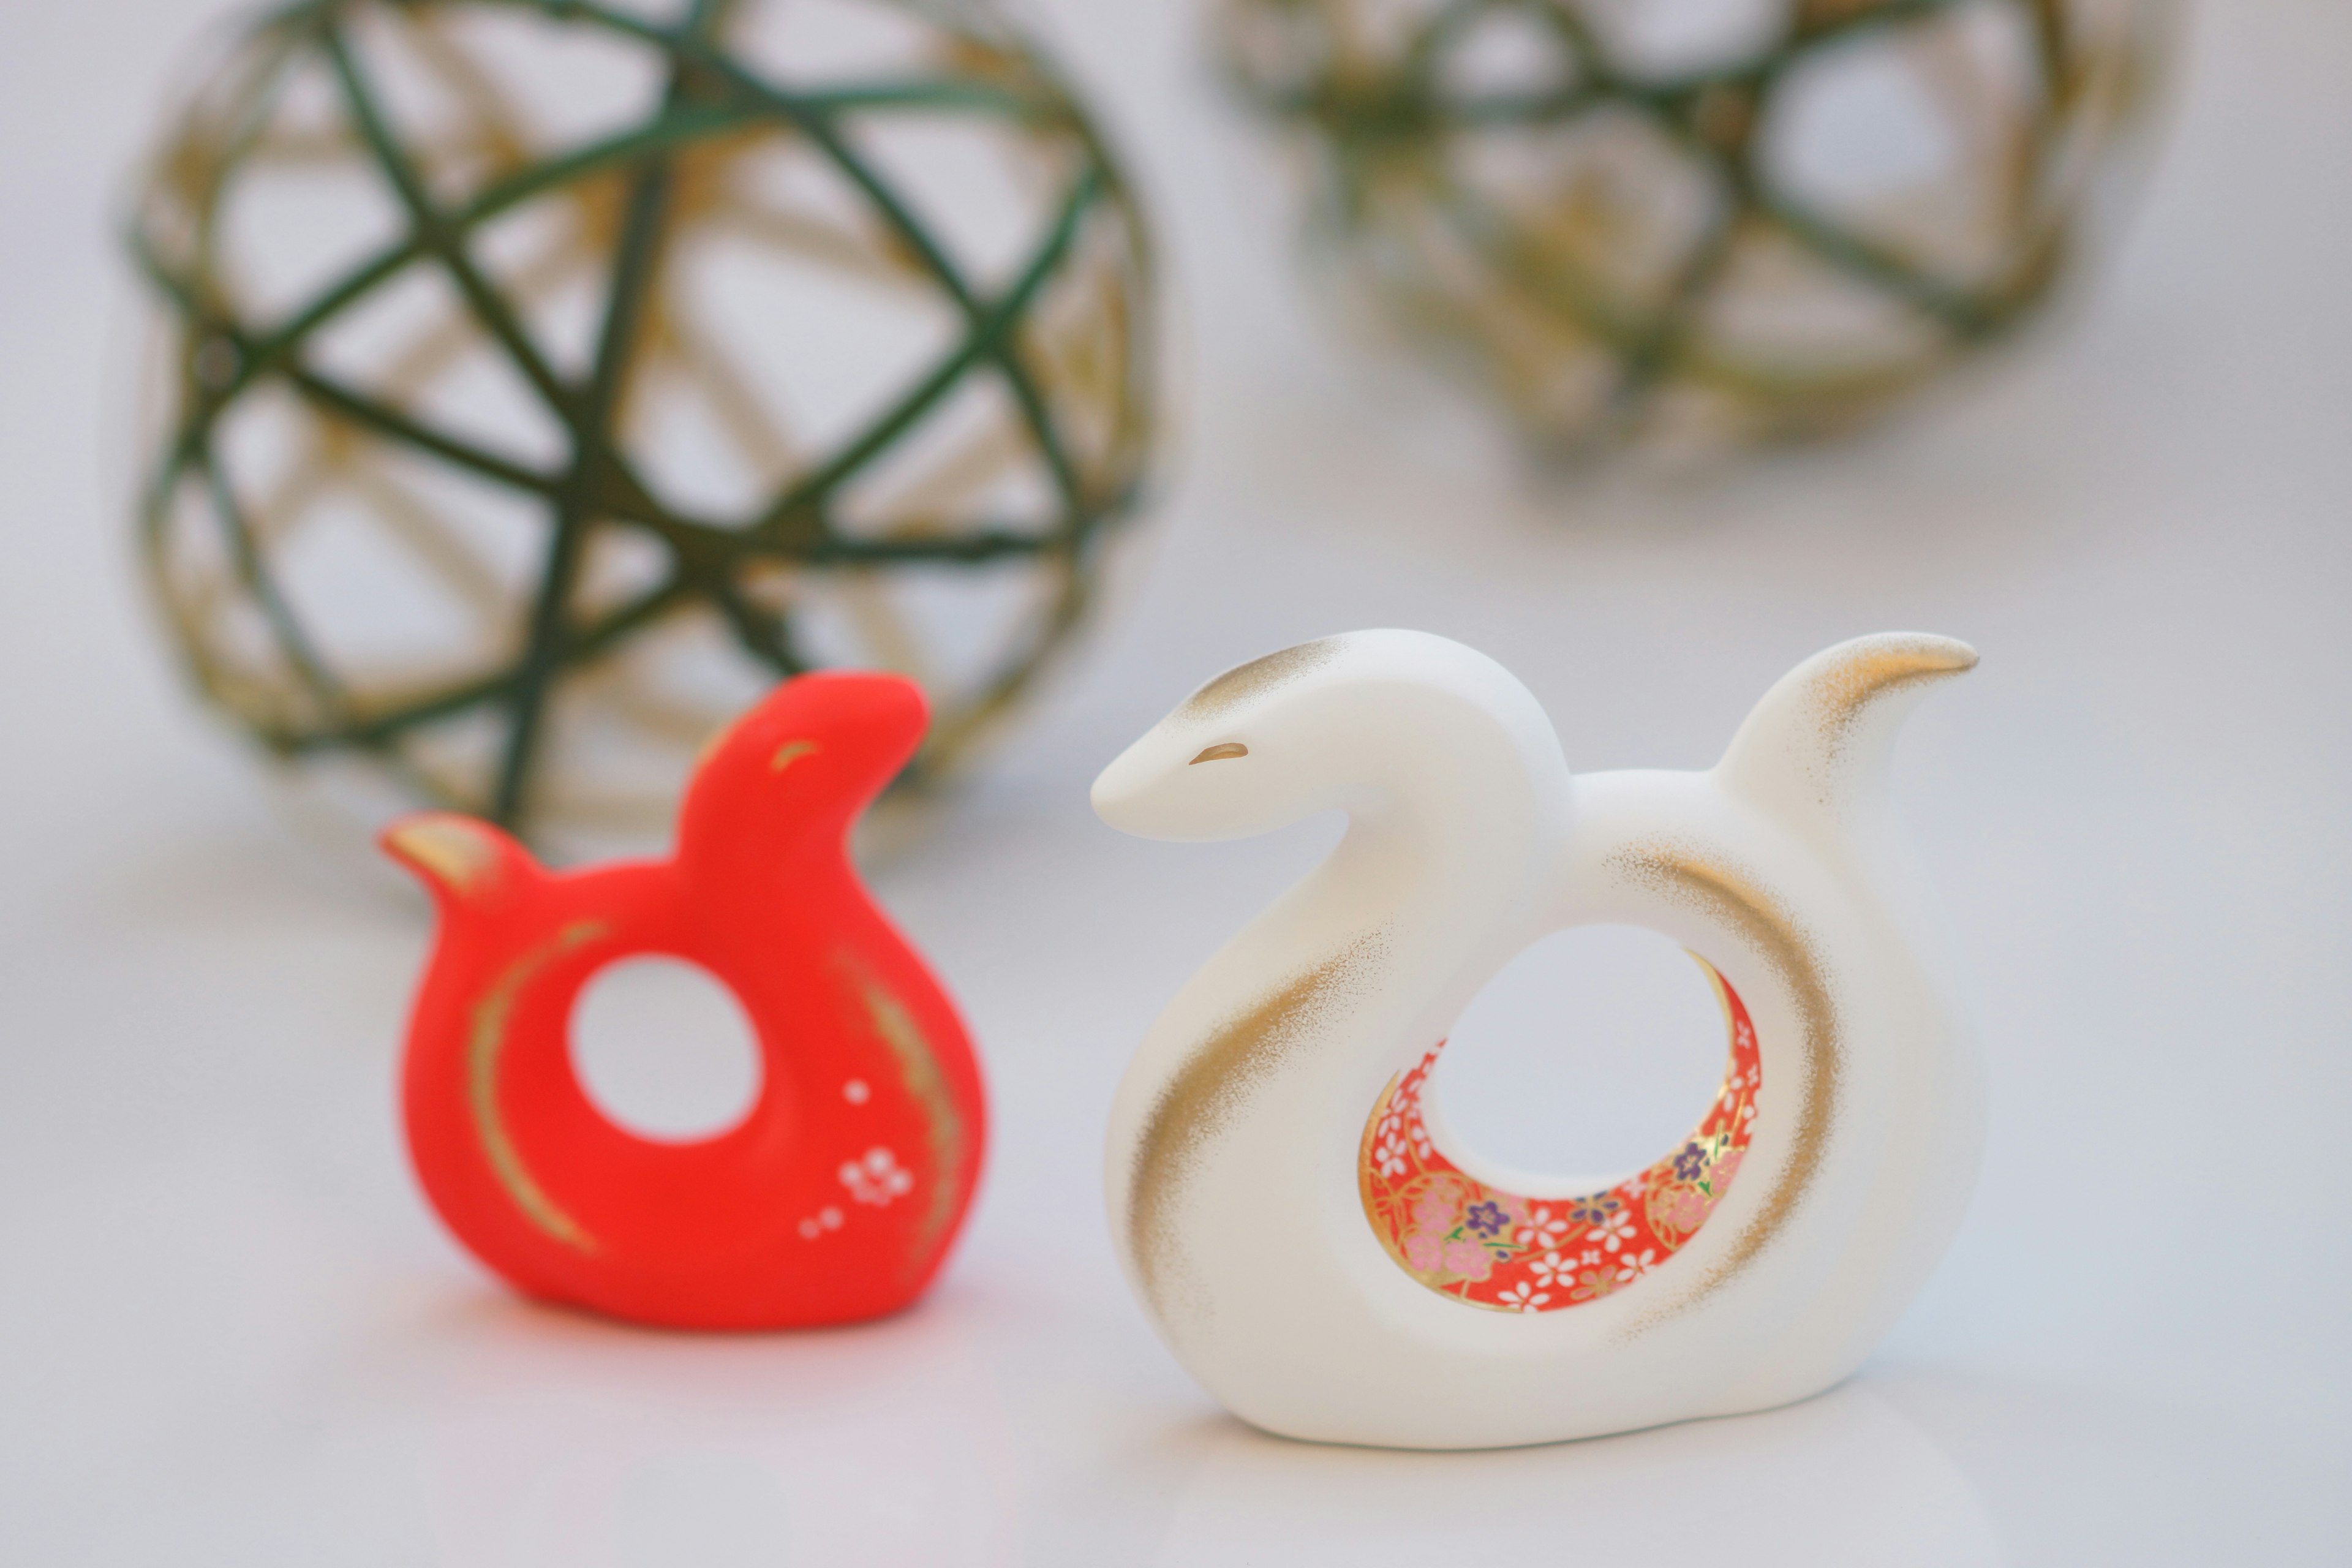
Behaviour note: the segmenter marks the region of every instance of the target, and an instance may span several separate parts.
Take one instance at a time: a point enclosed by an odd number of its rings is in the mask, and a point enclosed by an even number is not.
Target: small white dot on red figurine
[[[838,1178],[856,1202],[877,1207],[887,1207],[894,1199],[910,1193],[914,1181],[912,1173],[898,1163],[891,1150],[878,1145],[869,1150],[862,1159],[845,1162],[838,1169]]]
[[[852,1105],[862,1105],[867,1102],[871,1094],[870,1087],[864,1079],[853,1079],[845,1083],[843,1089],[845,1100]]]
[[[838,1229],[844,1222],[843,1212],[837,1207],[829,1205],[822,1210],[818,1217],[820,1223],[824,1229]]]

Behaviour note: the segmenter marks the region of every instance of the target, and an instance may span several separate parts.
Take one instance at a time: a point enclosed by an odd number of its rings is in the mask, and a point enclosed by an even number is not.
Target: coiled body
[[[1964,644],[1909,635],[1859,639],[1816,657],[1774,686],[1712,771],[1570,774],[1549,721],[1523,687],[1482,655],[1427,635],[1381,630],[1309,643],[1212,681],[1104,772],[1094,798],[1111,824],[1162,838],[1235,837],[1337,807],[1351,824],[1330,858],[1202,965],[1144,1040],[1114,1101],[1107,1160],[1111,1225],[1129,1274],[1170,1348],[1236,1415],[1286,1436],[1397,1447],[1479,1447],[1578,1437],[1787,1403],[1846,1376],[1917,1290],[1956,1227],[1978,1164],[1983,1102],[1974,1044],[1913,892],[1885,784],[1898,720],[1927,684],[1975,663]],[[1431,1101],[1430,1058],[1472,997],[1520,950],[1555,929],[1607,921],[1661,930],[1704,961],[1720,986],[1732,1038],[1725,1090],[1687,1142],[1645,1170],[1603,1183],[1502,1171],[1452,1139]]]
[[[469,1250],[523,1293],[643,1322],[690,1329],[779,1329],[865,1319],[906,1306],[934,1276],[968,1208],[984,1146],[985,1113],[979,1068],[952,1003],[865,890],[845,849],[853,819],[912,752],[925,724],[920,693],[896,677],[821,674],[790,681],[743,718],[699,767],[684,802],[676,857],[554,874],[488,824],[437,813],[395,824],[383,843],[435,891],[442,926],[413,1012],[403,1078],[404,1116],[415,1172],[436,1211]],[[647,1140],[614,1124],[587,1097],[570,1059],[569,1019],[583,984],[609,963],[658,954],[697,964],[732,992],[755,1031],[762,1074],[755,1102],[735,1126],[692,1142]]]

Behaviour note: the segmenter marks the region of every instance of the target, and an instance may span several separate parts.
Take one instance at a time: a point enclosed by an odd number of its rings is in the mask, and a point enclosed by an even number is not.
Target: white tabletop
[[[0,470],[9,540],[0,586],[0,1561],[133,1564],[1349,1564],[1675,1561],[1703,1552],[1786,1564],[2343,1563],[2352,1526],[2347,1124],[2352,1063],[2332,988],[2352,935],[2352,124],[2340,107],[2352,10],[2319,0],[2204,8],[2159,167],[2113,265],[2053,336],[1868,438],[1693,478],[1537,483],[1454,394],[1379,363],[1309,306],[1285,237],[1279,181],[1200,69],[1194,6],[1060,1],[1043,9],[1154,200],[1178,289],[1181,439],[1156,505],[1147,573],[1033,719],[877,888],[961,996],[993,1078],[996,1142],[978,1213],[935,1296],[898,1321],[822,1335],[710,1339],[642,1333],[513,1301],[440,1232],[406,1173],[390,1091],[402,1010],[426,936],[422,905],[390,874],[321,854],[271,805],[253,760],[184,701],[133,588],[123,340],[137,319],[110,226],[168,63],[210,0],[16,5],[0,28]],[[1975,977],[1996,1096],[1990,1158],[1965,1230],[1923,1295],[1860,1376],[1824,1397],[1779,1413],[1550,1448],[1443,1458],[1322,1448],[1262,1437],[1220,1414],[1161,1349],[1116,1274],[1098,1205],[1100,1128],[1127,1051],[1189,970],[1320,849],[1329,827],[1210,848],[1125,840],[1086,810],[1091,773],[1194,681],[1233,660],[1312,635],[1384,623],[1467,639],[1517,670],[1551,709],[1575,766],[1704,765],[1767,682],[1816,647],[1872,628],[1931,628],[1973,640],[1984,667],[1923,709],[1899,762],[1901,801]],[[1704,1048],[1611,1049],[1656,955],[1597,938],[1490,1005],[1448,1089],[1457,1121],[1517,1163],[1609,1161],[1705,1097]]]

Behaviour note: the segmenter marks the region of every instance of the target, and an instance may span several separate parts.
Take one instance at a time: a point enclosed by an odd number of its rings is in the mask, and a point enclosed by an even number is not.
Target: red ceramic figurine
[[[407,1139],[421,1182],[444,1221],[479,1258],[525,1293],[647,1323],[694,1329],[766,1329],[843,1322],[893,1311],[919,1296],[938,1268],[965,1214],[983,1152],[984,1110],[980,1072],[957,1012],[922,962],[870,899],[846,856],[851,823],[914,752],[928,721],[919,689],[893,676],[826,672],[791,679],[736,723],[700,764],[685,795],[674,858],[551,873],[495,826],[463,816],[427,813],[395,823],[381,842],[433,889],[442,926],[411,1020],[403,1088]],[[656,1142],[617,1128],[588,1099],[570,1060],[569,1021],[581,987],[606,963],[649,953],[697,963],[731,989],[755,1028],[763,1068],[757,1100],[737,1126],[699,1142]]]

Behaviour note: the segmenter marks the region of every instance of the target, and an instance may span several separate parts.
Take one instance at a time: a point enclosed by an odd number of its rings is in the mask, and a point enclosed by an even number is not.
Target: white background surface
[[[1164,485],[1150,574],[1049,704],[878,889],[961,994],[994,1077],[997,1140],[978,1215],[936,1296],[898,1321],[798,1339],[698,1340],[628,1331],[508,1300],[438,1232],[404,1174],[390,1078],[424,910],[393,879],[324,860],[272,813],[250,761],[184,703],[131,586],[121,377],[131,292],[110,226],[169,58],[218,8],[194,0],[11,1],[0,24],[0,1559],[11,1563],[1122,1564],[1668,1562],[1703,1554],[1780,1564],[2344,1563],[2352,1550],[2345,949],[2352,935],[2347,589],[2352,589],[2352,124],[2340,107],[2352,13],[2335,0],[2230,0],[2198,14],[2166,154],[2115,265],[2056,336],[1868,440],[1697,479],[1536,484],[1444,390],[1381,369],[1307,310],[1266,161],[1203,79],[1189,6],[1059,0],[1045,16],[1155,201],[1181,300],[1182,443]],[[1098,1130],[1126,1050],[1189,969],[1316,853],[1329,831],[1201,849],[1122,840],[1085,810],[1091,773],[1202,676],[1309,635],[1386,622],[1459,636],[1513,666],[1551,708],[1576,766],[1704,765],[1771,678],[1814,648],[1860,630],[1920,626],[1971,638],[1985,665],[1923,710],[1900,762],[1903,802],[1978,982],[1996,1098],[1990,1157],[1966,1230],[1917,1305],[1851,1384],[1784,1413],[1486,1457],[1386,1455],[1284,1444],[1222,1417],[1164,1354],[1118,1280],[1097,1205]],[[1647,1054],[1610,1047],[1623,1017],[1687,999],[1648,946],[1601,939],[1494,1003],[1448,1089],[1461,1120],[1508,1158],[1581,1164],[1642,1156],[1705,1098],[1716,1045],[1673,1029]]]

